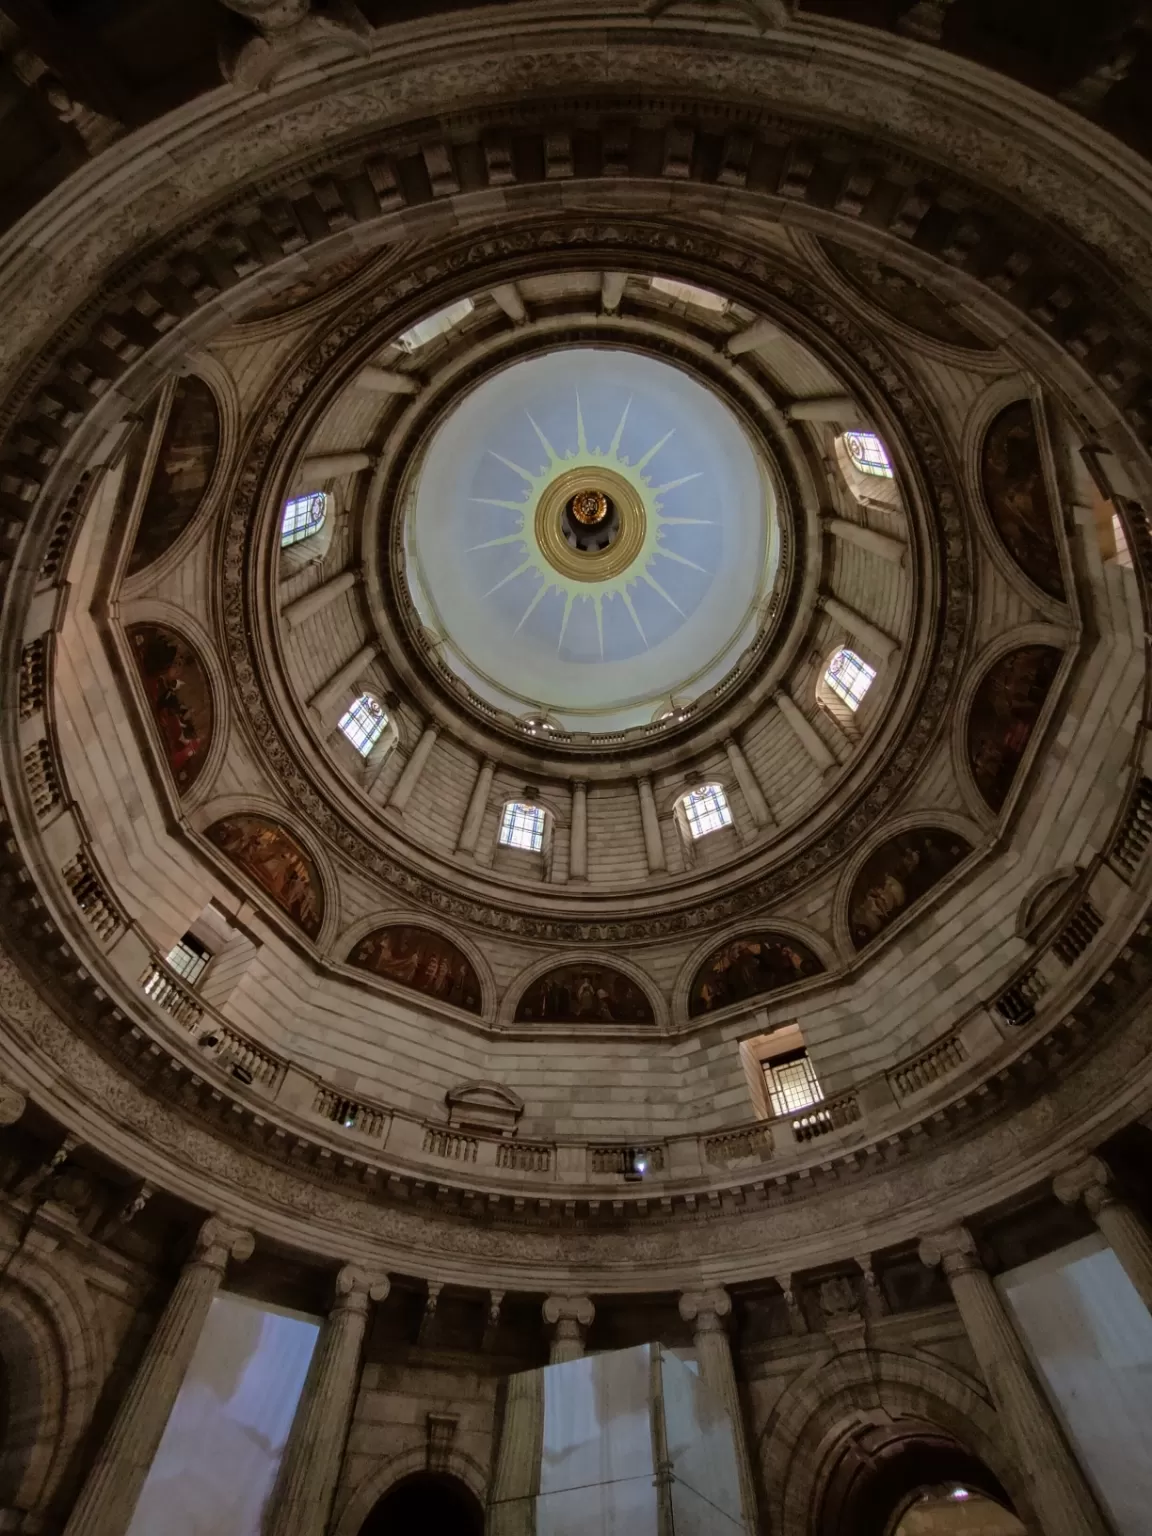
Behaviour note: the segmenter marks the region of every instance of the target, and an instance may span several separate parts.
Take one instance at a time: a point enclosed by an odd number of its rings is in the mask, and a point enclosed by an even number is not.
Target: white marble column
[[[472,789],[466,813],[457,844],[457,852],[471,855],[475,854],[484,817],[493,782],[496,763],[487,757],[482,762]]]
[[[542,1311],[545,1322],[553,1329],[550,1350],[550,1365],[584,1357],[585,1351],[585,1335],[594,1318],[595,1312],[593,1303],[586,1296],[556,1295],[546,1298]]]
[[[828,532],[835,537],[897,565],[903,564],[907,551],[907,545],[902,541],[830,513],[822,514],[822,521]]]
[[[388,802],[389,808],[398,813],[402,813],[417,784],[438,737],[439,727],[430,723],[424,730],[418,742],[394,787]]]
[[[679,1300],[680,1316],[694,1326],[694,1342],[701,1378],[716,1400],[727,1412],[732,1425],[745,1527],[750,1536],[758,1530],[757,1503],[731,1349],[725,1321],[731,1314],[732,1306],[730,1296],[721,1286],[704,1291],[683,1293]]]
[[[587,783],[577,780],[572,782],[570,854],[569,859],[569,877],[571,881],[586,881],[588,872]]]
[[[308,618],[324,610],[337,598],[354,587],[358,578],[356,571],[348,570],[336,576],[305,595],[286,605],[282,610],[282,616],[291,628],[297,628]]]
[[[244,1261],[254,1250],[253,1234],[212,1216],[200,1229],[192,1257],[185,1265],[91,1469],[65,1527],[65,1536],[124,1536],[214,1298],[220,1288],[229,1258]]]
[[[319,481],[346,476],[370,467],[373,461],[368,454],[361,452],[347,452],[307,457],[302,463],[296,478],[296,483],[311,490]]]
[[[325,1536],[358,1386],[361,1352],[372,1302],[382,1301],[390,1291],[387,1276],[371,1276],[353,1264],[340,1270],[335,1284],[335,1300],[319,1336],[303,1394],[292,1424],[262,1536]]]
[[[829,615],[872,649],[881,660],[886,661],[899,649],[899,643],[857,612],[841,602],[835,596],[824,594],[819,599],[820,604]]]
[[[725,742],[726,753],[735,778],[740,788],[753,821],[759,829],[772,824],[770,811],[760,783],[738,744],[732,737]]]
[[[646,775],[636,780],[646,857],[649,873],[653,874],[665,871],[667,866],[651,781]]]
[[[973,1237],[964,1226],[958,1226],[924,1238],[919,1249],[921,1261],[930,1267],[942,1265],[970,1342],[995,1405],[1003,1430],[1028,1489],[1029,1498],[1045,1536],[1107,1536],[1108,1528],[1033,1371],[1021,1341],[991,1279],[981,1263]]]
[[[773,700],[785,721],[815,765],[823,772],[834,769],[838,763],[831,750],[819,735],[811,723],[786,691],[781,689],[773,696]]]
[[[1059,1200],[1071,1205],[1082,1201],[1144,1302],[1152,1311],[1152,1233],[1140,1214],[1117,1193],[1113,1185],[1111,1172],[1100,1157],[1091,1156],[1056,1177],[1052,1184]]]
[[[378,645],[372,644],[363,647],[328,680],[309,701],[310,706],[322,719],[327,716],[335,704],[342,701],[342,697],[356,682],[378,654]]]

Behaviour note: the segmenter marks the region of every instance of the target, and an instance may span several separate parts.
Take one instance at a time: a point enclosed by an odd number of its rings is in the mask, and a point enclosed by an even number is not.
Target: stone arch
[[[361,918],[347,927],[331,945],[332,959],[342,975],[352,978],[359,984],[373,985],[373,971],[352,966],[349,957],[360,941],[382,929],[394,926],[417,927],[442,937],[460,951],[471,964],[479,982],[482,996],[479,1013],[484,1020],[491,1020],[497,1011],[498,990],[492,972],[481,947],[467,934],[433,913],[422,910],[401,907],[379,910]]]
[[[487,1474],[475,1458],[454,1447],[439,1455],[435,1468],[429,1468],[428,1451],[424,1445],[411,1447],[385,1460],[349,1491],[332,1528],[332,1536],[358,1536],[364,1522],[383,1496],[405,1478],[417,1473],[432,1470],[457,1478],[482,1504],[486,1506],[488,1482]]]
[[[517,976],[507,989],[500,1007],[500,1021],[512,1025],[529,991],[546,977],[561,972],[610,972],[621,977],[642,994],[651,1013],[650,1019],[643,1021],[630,1021],[630,1027],[666,1027],[668,1020],[665,1002],[652,978],[633,962],[619,955],[591,951],[572,954],[554,954],[533,964]]]
[[[133,691],[143,695],[141,712],[151,723],[159,757],[172,780],[178,799],[186,805],[203,799],[223,760],[228,733],[229,697],[222,670],[200,625],[168,604],[152,601],[138,604],[123,629],[130,676],[139,686]],[[173,662],[181,706],[191,697],[192,709],[180,708],[177,721],[165,701],[165,684],[173,681],[173,669],[158,671],[149,665],[148,633],[180,652]],[[168,723],[199,729],[201,746],[194,760],[184,765],[186,736],[174,745]]]
[[[0,1454],[0,1506],[29,1511],[44,1511],[56,1493],[77,1443],[88,1425],[105,1372],[104,1352],[83,1281],[51,1257],[39,1259],[19,1249],[10,1261],[0,1293],[0,1362],[9,1380],[8,1421]]]
[[[327,950],[339,926],[339,890],[332,861],[321,848],[313,831],[304,824],[299,816],[276,802],[259,797],[228,795],[201,804],[191,820],[191,825],[222,865],[235,870],[240,878],[265,895],[267,901],[258,908],[269,918],[279,917],[297,937],[303,937],[322,951]],[[296,916],[264,881],[257,878],[243,862],[230,855],[220,838],[222,824],[244,821],[275,826],[296,846],[310,870],[319,912],[306,923]]]
[[[879,1412],[939,1427],[983,1462],[1008,1491],[1019,1512],[1028,1508],[1019,1471],[1003,1451],[1004,1437],[995,1412],[981,1384],[959,1369],[893,1351],[855,1350],[813,1363],[783,1394],[758,1437],[757,1462],[762,1487],[767,1493],[774,1536],[811,1536],[813,1518],[820,1505],[835,1450],[869,1413]]]
[[[818,963],[819,969],[806,968],[808,973],[789,985],[801,984],[805,981],[827,981],[830,974],[840,969],[842,960],[825,938],[807,927],[786,919],[779,921],[772,915],[752,924],[746,919],[725,929],[719,936],[714,934],[697,945],[684,963],[676,980],[672,1000],[672,1016],[678,1020],[689,1017],[694,985],[699,975],[712,957],[737,940],[769,936],[800,945]],[[777,987],[744,997],[714,1013],[706,1010],[691,1016],[702,1019],[728,1015],[729,1011],[763,1009]]]

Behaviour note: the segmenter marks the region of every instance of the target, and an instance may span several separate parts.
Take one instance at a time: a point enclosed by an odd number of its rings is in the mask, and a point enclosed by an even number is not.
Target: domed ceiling
[[[406,517],[407,576],[417,611],[442,644],[445,660],[484,699],[516,715],[538,710],[570,729],[616,729],[644,723],[671,696],[691,699],[722,677],[755,632],[759,608],[775,577],[780,555],[770,485],[751,443],[730,409],[698,381],[668,363],[624,349],[566,349],[513,364],[475,388],[438,428],[418,470]]]

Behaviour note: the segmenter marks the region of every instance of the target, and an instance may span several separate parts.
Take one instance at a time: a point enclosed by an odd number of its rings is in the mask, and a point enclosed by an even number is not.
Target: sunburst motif
[[[670,517],[663,514],[663,497],[700,476],[700,471],[657,485],[646,472],[674,434],[670,431],[651,445],[633,465],[620,450],[632,402],[626,404],[607,450],[589,445],[578,392],[575,397],[576,448],[572,453],[558,453],[530,413],[525,413],[548,459],[543,469],[534,472],[489,448],[488,452],[525,484],[521,500],[472,497],[474,502],[512,512],[518,521],[514,530],[471,547],[470,553],[507,545],[514,556],[514,564],[483,596],[484,600],[526,572],[534,571],[540,580],[513,632],[518,634],[542,601],[552,592],[563,594],[564,606],[556,648],[561,651],[575,604],[586,601],[593,604],[601,657],[604,653],[604,604],[618,598],[629,614],[645,650],[650,646],[631,594],[638,584],[645,584],[682,616],[687,617],[659,579],[659,562],[664,559],[711,575],[704,567],[666,546],[665,530],[679,525],[713,526],[710,518]],[[644,537],[637,553],[625,569],[600,581],[572,580],[554,567],[537,541],[534,524],[538,502],[557,476],[577,465],[582,469],[602,468],[614,472],[630,485],[644,507],[646,522]]]

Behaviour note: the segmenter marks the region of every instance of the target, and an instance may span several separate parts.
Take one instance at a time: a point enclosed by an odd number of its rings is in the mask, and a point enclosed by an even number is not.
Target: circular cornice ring
[[[630,567],[645,543],[648,520],[643,498],[637,488],[623,475],[605,466],[578,466],[559,474],[545,489],[539,500],[534,517],[534,533],[540,549],[555,570],[571,579],[588,583],[611,580]],[[621,522],[620,533],[607,548],[592,554],[572,549],[563,535],[562,519],[566,506],[581,496],[600,497],[604,509],[580,520],[591,525],[606,518],[613,502],[618,510]]]

